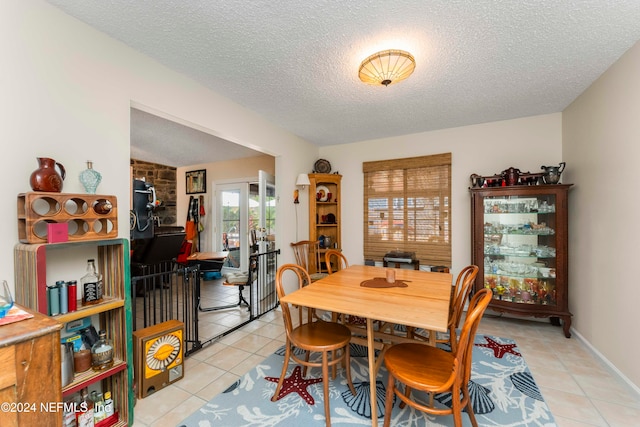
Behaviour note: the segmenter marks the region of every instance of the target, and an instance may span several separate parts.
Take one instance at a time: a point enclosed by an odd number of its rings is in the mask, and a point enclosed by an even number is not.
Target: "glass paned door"
[[[259,228],[262,235],[259,244],[260,253],[275,249],[276,241],[275,229],[276,213],[275,177],[260,169],[259,174],[259,199],[260,207]]]
[[[249,254],[258,251],[263,252],[275,248],[275,214],[276,204],[274,176],[260,170],[258,182],[246,182],[223,184],[216,184],[216,189],[218,212],[218,225],[220,240],[215,246],[221,250],[229,251],[225,267],[246,271],[248,267]]]
[[[243,236],[246,223],[243,228],[243,220],[242,216],[244,212],[243,205],[246,206],[246,203],[242,203],[243,197],[243,191],[240,184],[234,184],[232,185],[222,185],[218,186],[218,205],[220,209],[219,215],[220,221],[221,250],[230,251],[225,264],[225,267],[240,269],[244,268],[242,261],[244,259],[243,252],[247,250],[244,247]]]

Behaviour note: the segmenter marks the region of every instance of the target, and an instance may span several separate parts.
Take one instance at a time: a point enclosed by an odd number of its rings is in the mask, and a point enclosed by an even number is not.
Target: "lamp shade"
[[[374,54],[365,59],[361,64],[359,70],[359,79],[365,83],[372,85],[382,85],[387,86],[401,81],[409,77],[413,72],[415,68],[415,59],[410,53],[400,50],[385,50]]]
[[[310,185],[310,181],[307,174],[299,174],[296,181],[296,186],[305,186]]]

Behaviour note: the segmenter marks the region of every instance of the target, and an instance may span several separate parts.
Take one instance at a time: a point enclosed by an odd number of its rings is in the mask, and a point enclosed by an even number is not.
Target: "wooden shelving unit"
[[[63,324],[91,316],[98,319],[97,329],[105,330],[114,347],[114,366],[106,370],[95,372],[91,370],[86,372],[76,374],[72,383],[62,389],[62,396],[68,396],[88,386],[100,382],[102,390],[110,390],[119,419],[115,425],[131,425],[134,419],[133,415],[134,395],[131,391],[133,387],[132,320],[130,282],[129,240],[118,239],[93,240],[48,244],[17,244],[14,249],[16,300],[19,304],[46,315],[47,311],[47,298],[46,294],[47,280],[48,255],[63,255],[67,252],[75,253],[73,260],[82,265],[86,264],[86,259],[77,257],[77,249],[86,247],[86,254],[97,250],[97,267],[103,278],[103,301],[95,305],[81,306],[81,292],[78,288],[78,306],[77,311],[49,317]],[[61,377],[59,363],[55,375]]]
[[[117,198],[113,195],[106,195],[36,192],[19,194],[17,199],[18,211],[18,229],[19,241],[23,243],[46,243],[51,242],[47,227],[52,224],[66,225],[67,230],[63,240],[74,241],[80,241],[115,238],[118,236],[117,212]]]
[[[338,174],[308,174],[310,180],[309,193],[309,240],[314,241],[320,240],[321,236],[327,236],[330,242],[329,247],[321,248],[321,259],[324,260],[324,253],[328,248],[342,249],[341,238],[341,198],[340,189],[342,176]],[[324,186],[331,193],[331,197],[325,201],[317,198],[319,186],[322,190]],[[326,268],[323,262],[319,271],[326,272]]]

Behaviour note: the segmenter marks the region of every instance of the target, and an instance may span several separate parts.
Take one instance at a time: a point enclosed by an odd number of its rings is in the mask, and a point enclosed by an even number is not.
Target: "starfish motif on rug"
[[[506,353],[510,353],[516,356],[521,356],[520,352],[513,350],[517,346],[515,343],[509,344],[501,344],[489,337],[485,336],[487,343],[479,344],[474,344],[479,347],[483,347],[491,349],[494,353],[494,357],[498,358],[502,358]]]
[[[293,392],[298,393],[302,399],[310,405],[314,405],[315,402],[313,398],[307,390],[307,386],[322,382],[323,378],[318,378],[304,379],[301,374],[301,366],[296,366],[290,376],[285,378],[278,397],[278,400]],[[278,383],[280,377],[264,377],[268,381]]]

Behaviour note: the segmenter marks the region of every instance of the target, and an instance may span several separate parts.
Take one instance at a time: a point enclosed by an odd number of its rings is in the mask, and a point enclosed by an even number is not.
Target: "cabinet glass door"
[[[483,198],[484,222],[484,286],[491,289],[495,299],[518,304],[557,305],[556,278],[556,198],[554,194],[518,196],[511,195],[491,196]]]

